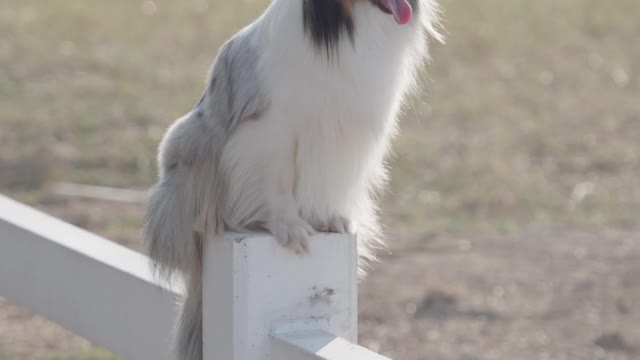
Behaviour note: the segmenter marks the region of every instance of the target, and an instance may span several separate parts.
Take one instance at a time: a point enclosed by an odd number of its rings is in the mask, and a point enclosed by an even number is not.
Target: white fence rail
[[[357,331],[357,293],[356,244],[349,236],[321,235],[313,238],[310,245],[311,255],[303,257],[296,256],[281,248],[267,235],[229,234],[223,239],[207,242],[204,281],[204,360],[381,360],[388,359],[356,345]],[[171,289],[154,281],[148,269],[148,259],[137,253],[0,195],[0,296],[7,298],[128,359],[172,359],[171,341],[177,309],[175,303],[180,291]]]
[[[170,342],[172,325],[176,312],[171,292],[154,283],[145,257],[135,252],[4,197],[0,197],[0,296],[7,298],[128,359],[171,359]]]

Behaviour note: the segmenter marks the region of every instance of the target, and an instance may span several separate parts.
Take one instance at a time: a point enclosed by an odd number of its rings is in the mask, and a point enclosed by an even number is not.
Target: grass
[[[394,196],[389,197],[389,215],[413,229],[441,228],[445,231],[509,230],[531,225],[568,224],[581,227],[604,226],[633,226],[640,207],[640,189],[635,185],[640,167],[640,112],[638,74],[640,63],[640,49],[629,46],[640,31],[640,25],[633,19],[640,14],[640,5],[633,1],[619,1],[613,7],[597,1],[570,0],[560,3],[552,1],[490,1],[446,2],[449,45],[435,47],[425,103],[421,98],[405,120],[394,163]]]
[[[594,0],[534,1],[475,0],[455,1],[445,1],[447,45],[433,44],[433,62],[424,74],[425,91],[410,102],[402,122],[402,134],[395,143],[391,189],[384,200],[384,219],[394,234],[426,232],[467,235],[515,231],[524,227],[561,225],[579,228],[636,227],[640,201],[640,47],[634,46],[640,33],[640,4],[635,0],[618,0],[614,3]],[[126,210],[106,205],[87,214],[86,206],[52,199],[45,186],[55,180],[121,187],[146,188],[155,180],[155,147],[169,123],[193,106],[203,88],[205,74],[219,44],[262,10],[267,0],[233,2],[184,0],[86,2],[79,0],[6,0],[0,15],[0,191],[123,242],[136,243],[140,209]]]

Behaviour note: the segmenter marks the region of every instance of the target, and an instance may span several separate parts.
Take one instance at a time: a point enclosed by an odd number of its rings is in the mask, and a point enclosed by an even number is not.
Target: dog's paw
[[[342,216],[334,216],[326,220],[320,222],[314,226],[317,231],[329,233],[349,234],[353,234],[353,227],[351,221],[346,218]]]
[[[306,222],[299,218],[295,219],[283,219],[270,222],[267,227],[279,244],[299,255],[309,253],[309,237],[315,233],[314,229]]]

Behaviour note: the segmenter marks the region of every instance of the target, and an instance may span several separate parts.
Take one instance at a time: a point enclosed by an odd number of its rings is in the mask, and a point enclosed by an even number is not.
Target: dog
[[[240,31],[221,47],[209,74],[207,86],[198,104],[169,128],[159,147],[159,180],[153,188],[146,208],[144,234],[155,269],[163,277],[184,276],[187,288],[179,322],[176,346],[177,356],[184,360],[202,360],[202,262],[203,242],[225,231],[268,231],[283,246],[299,254],[308,252],[308,238],[317,232],[357,233],[360,268],[375,257],[374,251],[381,243],[376,197],[387,181],[385,161],[403,100],[416,85],[416,72],[428,57],[428,39],[440,39],[436,0],[274,0],[257,20]]]

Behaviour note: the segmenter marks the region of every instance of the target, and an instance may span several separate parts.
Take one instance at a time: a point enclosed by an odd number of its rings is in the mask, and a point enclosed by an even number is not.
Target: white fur
[[[276,1],[253,26],[260,28],[262,81],[269,90],[270,106],[259,120],[242,123],[226,145],[222,158],[224,176],[230,180],[224,221],[232,227],[241,229],[259,221],[278,236],[290,236],[291,246],[297,248],[297,241],[304,242],[304,222],[315,226],[342,218],[349,220],[361,239],[368,242],[376,237],[375,204],[371,196],[385,182],[386,174],[383,161],[396,125],[396,117],[404,95],[412,83],[415,67],[421,62],[426,44],[423,31],[417,26],[400,26],[389,16],[367,3],[357,3],[353,11],[356,30],[355,47],[347,40],[341,42],[335,58],[322,57],[305,35],[300,21],[286,21],[302,14],[302,1]],[[369,244],[361,244],[363,255],[370,258]]]

